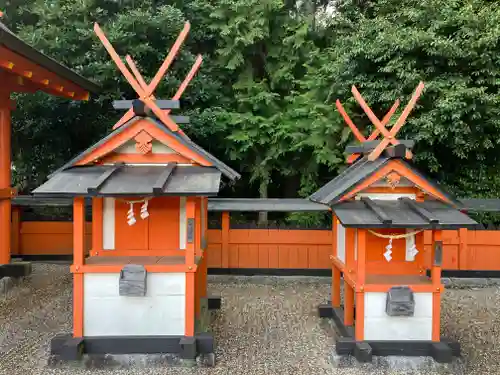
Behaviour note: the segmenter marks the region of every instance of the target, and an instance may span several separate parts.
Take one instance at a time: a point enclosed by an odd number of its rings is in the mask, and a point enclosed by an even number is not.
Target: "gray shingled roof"
[[[116,196],[120,195],[133,196],[194,195],[212,196],[217,195],[220,185],[221,172],[214,167],[175,166],[169,170],[169,166],[123,166],[119,168],[112,166],[86,166],[69,168],[57,173],[45,183],[33,191],[34,197],[61,197],[84,196]],[[154,191],[155,184],[160,186],[159,191]]]
[[[231,180],[240,179],[240,174],[235,171],[218,159],[187,138],[173,132],[157,120],[148,117],[146,119],[152,123],[161,130],[170,135],[176,138],[179,142],[193,151],[204,157],[208,160],[228,178]],[[61,167],[55,172],[50,175],[49,178],[66,169],[75,165],[79,161],[89,154],[98,147],[105,143],[110,139],[121,133],[143,117],[136,116],[122,126],[115,130],[87,149],[72,159]]]
[[[4,45],[8,49],[22,56],[53,73],[79,86],[83,89],[93,93],[96,93],[100,91],[100,87],[94,83],[79,75],[70,69],[35,49],[20,39],[4,24],[0,21],[0,45]]]
[[[436,184],[421,173],[410,163],[400,158],[394,158],[382,156],[374,161],[369,161],[365,156],[346,169],[340,174],[317,191],[307,198],[311,201],[331,206],[339,202],[342,197],[376,172],[391,160],[396,159],[403,163],[411,171],[425,179],[435,187],[440,193],[449,198],[453,205],[460,206],[460,203],[456,201],[453,197],[442,189]]]
[[[371,163],[366,157],[364,157],[344,170],[344,171],[310,196],[309,199],[315,202],[323,204],[330,205],[334,203],[349,191],[379,169],[381,167],[387,163],[390,159],[386,157],[381,157]]]
[[[210,198],[208,206],[210,211],[247,211],[251,212],[266,211],[294,212],[303,211],[330,211],[328,206],[310,201],[310,200],[298,198],[287,198],[283,199],[277,198],[264,199],[254,198]],[[51,198],[29,195],[21,195],[12,198],[12,204],[20,206],[69,206],[73,204],[72,198],[67,197]],[[463,207],[461,210],[469,212],[500,212],[500,199],[473,199],[461,198],[459,201]]]
[[[478,223],[463,213],[451,206],[435,200],[407,203],[404,199],[394,200],[374,200],[366,199],[344,202],[334,205],[332,209],[344,227],[369,228],[408,228],[431,229],[445,229],[474,228]]]

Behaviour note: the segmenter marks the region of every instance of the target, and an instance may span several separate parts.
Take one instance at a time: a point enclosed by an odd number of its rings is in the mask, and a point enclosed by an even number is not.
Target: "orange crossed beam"
[[[376,139],[381,132],[376,128],[370,135],[367,140],[350,118],[339,100],[337,98],[336,105],[337,109],[342,116],[349,127],[357,139],[362,143],[368,141],[372,141]],[[387,125],[401,102],[397,99],[393,105],[380,122],[384,127]],[[348,157],[347,163],[351,163],[355,161],[359,155],[357,154],[353,154]]]
[[[192,79],[198,70],[202,62],[202,56],[198,55],[191,69],[185,78],[172,98],[172,100],[179,100],[189,83]],[[138,69],[135,63],[131,57],[128,54],[125,59],[135,77],[144,90],[148,86]],[[124,120],[124,123],[130,119],[133,115],[133,111],[129,109],[130,113],[130,118],[123,116],[120,121]],[[115,129],[122,125],[120,122],[114,125],[113,129]],[[169,109],[163,112],[167,115],[172,111]],[[181,128],[179,132],[185,135]],[[151,98],[154,100],[154,96],[152,94]]]
[[[375,127],[375,129],[367,140],[349,117],[338,99],[336,102],[337,108],[348,125],[353,132],[357,139],[361,142],[371,141],[377,138],[380,133],[384,137],[381,141],[369,155],[368,160],[373,161],[377,159],[389,144],[396,145],[400,143],[395,137],[405,122],[408,116],[413,109],[424,88],[423,82],[420,82],[413,94],[411,99],[391,129],[389,131],[386,127],[400,103],[397,99],[394,104],[381,121],[377,117],[370,108],[355,86],[352,86],[352,92],[354,96]],[[347,159],[349,163],[354,161],[358,155],[354,154]],[[406,150],[406,158],[411,159],[413,155],[410,150]]]
[[[423,90],[424,86],[423,82],[420,82],[413,94],[411,99],[390,131],[380,122],[358,91],[353,85],[352,92],[356,99],[372,122],[384,137],[380,143],[375,148],[368,157],[369,162],[377,159],[389,144],[396,145],[400,143],[395,137],[405,122],[408,116],[414,107]],[[413,155],[410,150],[406,150],[406,158],[411,159]]]
[[[129,71],[97,23],[94,24],[94,31],[101,41],[111,58],[138,95],[140,100],[144,102],[161,121],[172,131],[178,131],[179,127],[168,115],[169,111],[164,113],[155,103],[153,93],[159,83],[172,63],[189,32],[190,26],[189,22],[186,22],[184,27],[160,68],[148,86],[137,69],[132,59],[128,56],[127,62],[131,68],[133,73]],[[176,94],[178,100],[201,64],[201,58],[199,55],[196,62],[188,75],[179,88]],[[113,129],[120,127],[134,116],[133,109],[129,109],[119,121],[115,125]]]

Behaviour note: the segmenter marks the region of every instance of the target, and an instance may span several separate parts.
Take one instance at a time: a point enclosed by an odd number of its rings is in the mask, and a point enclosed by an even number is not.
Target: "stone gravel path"
[[[22,375],[35,374],[55,374],[59,375],[98,374],[108,375],[121,374],[246,374],[294,374],[303,375],[330,374],[334,375],[395,374],[409,374],[407,370],[388,369],[374,365],[349,367],[340,367],[333,359],[334,330],[327,321],[323,321],[317,317],[316,306],[329,298],[329,279],[237,278],[211,277],[210,290],[223,295],[223,309],[216,315],[213,326],[217,342],[217,366],[213,368],[198,368],[160,367],[118,369],[50,368],[47,364],[49,340],[58,332],[69,332],[71,327],[71,278],[68,265],[35,264],[33,275],[17,285],[4,297],[0,297],[0,374]],[[447,373],[460,374],[500,374],[500,295],[499,286],[486,286],[475,288],[465,287],[446,290],[443,305],[443,333],[460,341],[463,347],[465,367],[463,372],[456,369],[450,372],[435,368],[411,373],[431,375]]]

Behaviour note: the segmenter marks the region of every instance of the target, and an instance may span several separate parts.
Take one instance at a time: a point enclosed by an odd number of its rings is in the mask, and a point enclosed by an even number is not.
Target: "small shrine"
[[[338,109],[359,142],[347,147],[349,166],[335,178],[309,197],[312,201],[327,205],[331,208],[333,219],[332,274],[331,301],[319,307],[319,316],[333,319],[339,335],[336,341],[336,354],[354,355],[360,362],[370,362],[373,355],[433,356],[437,362],[449,362],[461,353],[459,344],[440,337],[441,295],[445,287],[441,284],[441,268],[443,257],[443,231],[474,227],[477,223],[461,211],[460,205],[453,197],[415,168],[411,162],[413,141],[396,139],[397,135],[423,91],[424,85],[420,82],[410,101],[390,128],[386,128],[397,109],[398,100],[381,120],[375,115],[356,88],[352,88],[353,95],[373,124],[375,129],[367,139],[349,117],[339,100],[336,104]],[[432,245],[424,248],[424,231],[431,233]]]
[[[171,111],[180,108],[180,98],[202,62],[200,55],[171,100],[156,100],[153,92],[173,62],[189,31],[191,25],[187,23],[151,83],[146,83],[134,61],[128,54],[124,64],[97,23],[94,30],[118,68],[137,93],[140,99],[114,101],[114,109],[126,111],[110,134],[74,158],[51,175],[47,181],[33,192],[36,197],[71,197],[74,201],[73,219],[74,257],[71,269],[73,276],[73,332],[68,335],[58,335],[51,341],[51,354],[61,360],[79,360],[83,354],[176,354],[185,359],[194,359],[199,355],[205,355],[213,365],[214,339],[207,329],[208,310],[220,307],[220,298],[207,296],[206,238],[208,197],[218,195],[222,176],[230,181],[240,178],[239,174],[191,141],[177,124],[189,122],[189,117],[172,115]],[[92,245],[88,257],[85,251],[85,197],[92,199]]]

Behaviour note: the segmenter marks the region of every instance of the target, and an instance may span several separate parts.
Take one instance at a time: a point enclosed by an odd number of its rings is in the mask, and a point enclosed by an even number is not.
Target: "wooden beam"
[[[166,109],[179,109],[180,107],[180,101],[178,100],[154,100],[154,101],[159,108],[163,110]],[[113,108],[119,110],[123,110],[132,108],[134,100],[116,100],[114,101],[113,102]],[[137,100],[139,99],[134,99]]]
[[[104,172],[96,179],[92,185],[87,188],[88,195],[89,194],[95,195],[99,192],[98,191],[109,178],[120,169],[124,166],[124,163],[117,163],[112,167]]]
[[[4,199],[8,199],[9,200],[17,195],[17,191],[15,188],[11,188],[10,187],[6,188],[0,188],[0,200]]]
[[[25,93],[34,93],[38,91],[42,91],[53,96],[65,98],[69,97],[63,91],[59,89],[55,89],[51,87],[40,84],[27,79],[24,79],[21,81],[17,79],[22,77],[10,73],[11,78],[9,79],[12,81],[9,86],[12,92]]]
[[[148,88],[148,90],[143,89],[131,72],[127,68],[97,23],[94,23],[94,31],[113,60],[118,68],[147,107],[149,107],[154,113],[170,130],[174,132],[178,131],[178,127],[155,103],[151,96],[156,86],[166,71],[160,76],[157,83],[156,81],[159,71]],[[151,93],[149,90],[151,87]]]
[[[162,194],[165,188],[168,181],[177,165],[177,164],[178,163],[174,162],[173,163],[169,163],[165,168],[153,186],[152,190],[154,195],[158,195]]]
[[[437,224],[439,223],[439,219],[425,208],[419,205],[414,201],[411,199],[407,197],[403,197],[398,199],[403,202],[414,212],[422,218],[432,224]]]
[[[20,253],[21,225],[21,218],[22,208],[18,206],[12,206],[11,235],[11,255],[17,255]]]
[[[38,65],[34,64],[28,59],[0,45],[0,67],[11,73],[24,78],[25,81],[28,80],[42,86],[44,91],[54,95],[54,92],[59,92],[60,96],[77,100],[88,100],[89,92],[81,88],[77,85],[60,77],[56,74],[49,71]]]
[[[369,210],[371,210],[376,216],[383,224],[392,224],[392,219],[378,206],[369,198],[365,197],[361,197],[361,200]]]
[[[442,256],[443,245],[442,240],[442,230],[432,230],[432,256],[431,279],[434,289],[433,293],[432,320],[432,341],[440,341],[440,330],[441,298],[440,298],[442,289],[441,282]]]
[[[10,263],[11,231],[11,200],[12,195],[11,182],[11,121],[10,94],[7,87],[0,87],[0,194],[5,198],[0,200],[0,265]]]
[[[85,202],[83,197],[78,197],[74,199],[73,214],[73,266],[77,270],[84,265],[85,237]],[[83,287],[83,274],[75,274],[73,282],[73,337],[83,337],[83,314],[84,304]]]
[[[332,273],[331,290],[332,306],[339,308],[341,301],[341,293],[340,286],[341,278],[340,271],[337,266],[333,259],[337,259],[337,250],[338,221],[335,215],[332,213]]]

